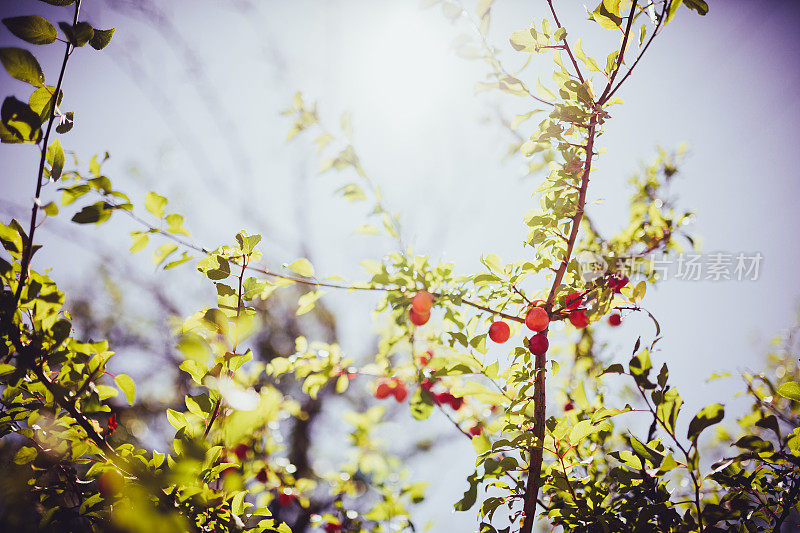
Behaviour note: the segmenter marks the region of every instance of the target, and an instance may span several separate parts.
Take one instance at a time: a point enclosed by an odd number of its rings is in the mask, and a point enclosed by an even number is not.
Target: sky
[[[538,204],[531,195],[542,176],[526,176],[520,155],[501,161],[512,138],[496,121],[527,110],[529,102],[503,93],[474,94],[474,84],[487,74],[485,65],[456,56],[451,42],[471,28],[446,21],[438,7],[421,11],[416,1],[340,1],[248,2],[174,1],[151,10],[145,2],[111,0],[85,4],[84,15],[96,28],[117,27],[112,44],[102,52],[82,48],[71,58],[65,83],[66,106],[76,112],[76,126],[61,142],[85,162],[95,153],[111,153],[105,171],[118,187],[140,201],[149,189],[167,196],[197,241],[211,248],[228,241],[239,228],[264,235],[267,263],[277,266],[310,251],[317,271],[361,280],[360,259],[381,257],[394,247],[387,239],[351,234],[366,214],[363,208],[334,197],[333,192],[348,180],[342,175],[317,173],[319,159],[308,135],[285,143],[290,121],[280,115],[297,90],[317,101],[325,127],[336,129],[341,111],[352,113],[356,148],[369,175],[381,186],[389,209],[400,212],[405,239],[420,253],[454,262],[461,273],[478,271],[480,255],[495,252],[507,261],[525,258],[523,214]],[[797,198],[800,194],[797,165],[800,37],[796,29],[800,2],[713,2],[706,18],[684,10],[655,43],[619,94],[626,104],[616,108],[599,145],[604,149],[592,178],[587,205],[600,230],[610,234],[627,220],[627,180],[660,146],[669,149],[688,141],[690,149],[672,189],[681,206],[697,212],[691,231],[700,237],[703,252],[761,253],[764,257],[758,281],[667,281],[648,291],[643,304],[659,318],[664,334],[653,365],[667,361],[690,415],[711,401],[742,407],[732,395],[741,388],[736,380],[706,383],[712,372],[760,369],[769,339],[793,325],[800,300]],[[106,228],[81,228],[82,241],[67,238],[67,218],[46,221],[39,235],[48,244],[38,261],[54,265],[53,275],[64,288],[79,287],[87,268],[96,268],[95,246],[127,255],[131,222],[118,217]],[[456,441],[428,463],[417,465],[423,479],[431,465],[452,463],[417,516],[457,527],[473,525],[473,513],[449,514],[471,468],[471,449]],[[4,218],[25,216],[31,197],[37,160],[34,148],[4,145],[0,147],[0,207]],[[489,38],[512,71],[526,59],[508,45],[508,34],[546,16],[544,2],[496,1]],[[333,293],[325,298],[340,317],[340,340],[345,350],[363,357],[372,349],[371,299]],[[213,288],[199,280],[178,283],[193,269],[156,273],[144,254],[132,262],[142,275],[163,280],[165,290],[182,300],[187,314],[213,299]],[[653,331],[646,318],[635,316],[616,331],[601,331],[609,355],[625,362],[636,334]],[[561,20],[592,54],[604,57],[612,44],[584,22],[579,8],[562,8]],[[47,78],[54,80],[61,50],[38,50]],[[3,94],[23,94],[23,84],[0,76]],[[42,5],[36,11],[55,20],[67,20],[68,12]],[[551,67],[546,55],[526,73],[530,81]],[[4,3],[0,10],[22,14],[14,3]],[[14,40],[3,30],[0,45],[7,46]],[[519,131],[531,133],[533,122]]]

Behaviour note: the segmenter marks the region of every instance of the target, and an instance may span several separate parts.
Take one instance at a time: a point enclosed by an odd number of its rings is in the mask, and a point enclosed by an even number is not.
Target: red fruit
[[[471,427],[468,431],[470,435],[475,436],[481,435],[483,431],[483,426],[479,424],[475,424],[475,425]]]
[[[581,305],[582,301],[582,296],[580,292],[574,291],[567,296],[565,302],[565,309],[575,309]]]
[[[423,290],[416,293],[411,302],[411,307],[418,313],[423,314],[429,312],[433,304],[433,297],[428,291]]]
[[[234,453],[239,460],[242,461],[246,458],[249,447],[245,444],[242,443],[237,445],[234,449]]]
[[[424,378],[421,383],[421,386],[423,390],[429,391],[431,390],[434,384],[434,382],[427,378]]]
[[[442,404],[449,404],[454,398],[454,396],[448,392],[434,394],[434,399],[437,403]]]
[[[616,313],[613,314],[608,317],[608,322],[610,325],[615,327],[620,325],[621,323],[621,318],[620,314]]]
[[[97,483],[98,490],[103,498],[107,499],[119,494],[124,484],[124,478],[117,470],[107,470],[98,478]]]
[[[411,322],[417,326],[421,326],[427,323],[430,318],[430,310],[423,313],[418,312],[412,307],[409,311],[409,317]]]
[[[433,352],[430,350],[428,350],[422,354],[421,353],[418,357],[418,362],[420,366],[424,367],[428,365],[433,357]]]
[[[537,356],[544,355],[547,351],[549,347],[549,342],[546,335],[540,333],[530,338],[529,343],[529,348],[532,353]]]
[[[570,411],[574,409],[574,404],[572,401],[568,401],[564,406],[564,411],[566,412]]]
[[[324,527],[324,531],[327,533],[339,533],[342,531],[342,527],[341,523],[327,522]]]
[[[533,331],[538,332],[545,330],[548,326],[549,322],[549,316],[546,310],[540,307],[532,307],[527,313],[525,319],[526,326]]]
[[[615,293],[619,293],[623,287],[627,285],[629,281],[628,277],[623,275],[615,275],[610,276],[607,282],[607,286],[612,289]]]
[[[463,398],[461,397],[455,397],[451,395],[450,405],[452,409],[457,411],[463,406],[464,402]]]
[[[585,328],[588,325],[589,321],[585,310],[576,310],[571,312],[569,316],[569,320],[572,325],[579,329]]]
[[[114,433],[114,432],[118,426],[117,417],[118,416],[114,413],[109,417],[108,421],[108,425],[109,435]]]
[[[261,483],[266,483],[268,476],[267,472],[265,468],[261,468],[256,475],[256,479]]]
[[[403,383],[397,382],[392,392],[395,398],[399,403],[405,400],[407,396],[407,389]]]
[[[491,340],[497,343],[504,343],[509,339],[510,335],[510,327],[504,322],[500,321],[496,321],[490,325],[489,330],[489,336]]]
[[[384,399],[391,395],[393,391],[393,387],[385,380],[379,380],[379,381],[374,394],[376,398],[380,399]]]
[[[278,498],[278,502],[280,506],[285,507],[289,506],[296,500],[297,496],[292,493],[289,489],[285,489],[279,493]]]

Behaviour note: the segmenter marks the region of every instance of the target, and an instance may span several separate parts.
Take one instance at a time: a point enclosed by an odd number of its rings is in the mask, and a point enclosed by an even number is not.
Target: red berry
[[[418,361],[420,366],[424,367],[428,365],[433,357],[433,352],[430,350],[428,350],[422,354],[421,353],[418,357]]]
[[[565,309],[575,309],[581,305],[582,301],[582,295],[580,292],[574,291],[567,296],[565,300]]]
[[[342,531],[342,527],[341,523],[327,522],[324,527],[324,531],[327,533],[339,533]]]
[[[412,307],[409,311],[409,317],[411,322],[417,326],[421,326],[427,323],[430,318],[430,311],[426,311],[423,313],[418,312]]]
[[[457,411],[462,407],[464,403],[464,399],[461,397],[455,397],[451,395],[450,405],[452,409]]]
[[[429,312],[433,304],[433,297],[428,291],[423,290],[416,293],[412,299],[411,306],[417,313],[423,314]]]
[[[434,394],[434,399],[437,403],[442,404],[449,404],[453,398],[454,399],[453,395],[448,392],[444,392],[442,393]]]
[[[538,332],[545,330],[548,326],[549,322],[549,316],[546,310],[540,307],[532,307],[527,313],[525,319],[526,326],[533,331]]]
[[[546,354],[549,347],[549,342],[546,335],[540,333],[530,338],[529,343],[529,348],[532,353],[537,356]]]
[[[474,424],[468,431],[470,435],[475,436],[481,435],[483,431],[483,426],[479,424]]]
[[[391,395],[393,391],[393,387],[385,380],[381,379],[383,380],[379,380],[374,394],[376,398],[380,399],[384,399]]]
[[[407,396],[407,390],[405,386],[402,382],[396,382],[395,386],[392,391],[392,393],[397,401],[401,402],[405,400]]]
[[[623,287],[627,285],[629,281],[628,277],[623,275],[623,276],[617,279],[616,284],[614,288],[614,293],[619,293]]]
[[[242,461],[246,458],[249,448],[246,444],[242,443],[237,445],[234,449],[234,453],[239,460]]]
[[[574,404],[570,399],[564,406],[564,411],[566,412],[570,411],[574,409]]]
[[[429,391],[431,390],[434,384],[434,382],[427,378],[424,378],[421,383],[421,386],[423,390]]]
[[[610,325],[615,327],[620,325],[621,323],[621,318],[620,314],[616,313],[613,314],[608,317],[608,322]]]
[[[569,318],[570,323],[577,328],[580,329],[584,328],[588,325],[589,321],[585,310],[575,310],[570,313]]]
[[[290,489],[285,489],[279,493],[278,498],[278,502],[282,507],[286,507],[290,505],[295,501],[297,497],[292,493]]]
[[[489,336],[491,340],[497,343],[504,343],[509,339],[510,335],[510,327],[504,322],[500,321],[496,321],[490,325],[489,330]]]
[[[113,434],[118,426],[117,417],[116,412],[109,417],[108,422],[108,426],[109,434]]]
[[[261,483],[266,483],[268,476],[267,472],[265,468],[261,468],[256,475],[256,479]]]

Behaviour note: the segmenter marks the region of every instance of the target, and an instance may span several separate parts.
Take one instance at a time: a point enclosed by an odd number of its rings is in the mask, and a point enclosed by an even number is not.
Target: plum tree
[[[737,438],[723,433],[715,449],[701,446],[700,434],[724,420],[724,406],[712,402],[684,424],[683,402],[656,347],[662,332],[654,313],[641,306],[647,288],[660,281],[641,265],[623,273],[614,260],[655,252],[671,254],[695,243],[685,228],[693,215],[665,192],[684,152],[663,150],[631,180],[629,220],[611,236],[598,234],[586,196],[605,126],[615,119],[623,88],[655,40],[681,12],[707,13],[703,0],[605,1],[588,11],[588,22],[608,32],[610,52],[594,58],[583,49],[579,31],[565,29],[551,0],[542,1],[533,25],[528,15],[508,41],[523,66],[510,72],[489,39],[493,2],[481,0],[472,11],[451,0],[441,2],[446,17],[467,21],[475,36],[457,39],[459,55],[479,58],[491,70],[477,89],[498,91],[524,102],[525,111],[507,122],[514,150],[537,180],[535,206],[524,216],[525,248],[510,263],[480,249],[480,270],[466,273],[451,263],[416,254],[402,237],[402,216],[389,211],[381,189],[362,166],[349,114],[342,115],[339,131],[324,128],[317,105],[296,94],[285,114],[291,122],[289,139],[313,132],[322,173],[338,173],[346,200],[371,203],[360,232],[385,236],[394,248],[377,260],[363,260],[363,282],[317,273],[309,258],[281,257],[281,266],[272,267],[263,259],[261,237],[240,230],[229,243],[200,245],[166,198],[151,190],[140,201],[115,187],[102,157],[68,162],[61,140],[75,122],[62,88],[70,57],[86,47],[103,50],[114,34],[80,19],[80,1],[47,1],[55,15],[69,9],[71,21],[55,25],[39,14],[2,19],[11,34],[34,46],[64,47],[57,82],[49,86],[37,57],[25,48],[0,47],[3,69],[33,92],[3,101],[0,140],[7,144],[33,144],[40,150],[30,220],[0,224],[2,296],[0,303],[0,434],[7,465],[0,514],[10,530],[28,530],[32,519],[41,531],[151,531],[282,532],[311,529],[346,532],[417,531],[412,506],[424,499],[425,485],[408,476],[403,458],[377,432],[392,412],[438,421],[471,444],[476,461],[456,510],[476,509],[479,532],[531,532],[535,525],[568,531],[776,531],[797,520],[800,491],[800,377],[791,336],[785,354],[770,357],[771,374],[743,375],[753,407],[741,420]],[[214,291],[210,302],[174,324],[174,338],[182,380],[180,401],[157,410],[171,427],[163,453],[148,448],[127,429],[145,424],[128,407],[138,403],[134,379],[107,371],[113,345],[77,333],[66,297],[50,276],[36,231],[43,219],[65,214],[76,224],[103,225],[112,218],[130,226],[133,254],[150,248],[156,268],[183,273],[190,262]],[[319,311],[326,291],[372,295],[378,334],[367,358],[357,358],[313,327],[286,327],[289,345],[259,359],[255,332],[273,327],[261,314],[266,301],[290,300],[295,317]],[[297,456],[298,439],[285,439],[281,430],[290,422],[301,427],[321,406],[320,394],[347,395],[337,412],[347,433],[341,463],[320,466]],[[651,318],[657,333],[640,332],[627,362],[610,352],[598,322],[620,325],[622,310]],[[545,54],[554,60],[546,84],[529,76],[528,65]],[[537,334],[499,347],[510,339],[510,322],[524,324]],[[578,253],[600,258],[601,270],[585,277]],[[440,444],[417,445],[416,454]],[[438,321],[428,325],[435,302]]]

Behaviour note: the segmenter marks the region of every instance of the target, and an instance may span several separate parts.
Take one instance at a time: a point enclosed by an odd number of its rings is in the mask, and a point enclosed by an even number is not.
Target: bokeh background
[[[85,164],[94,153],[111,153],[103,172],[139,203],[150,189],[168,197],[198,243],[212,248],[229,241],[240,228],[264,235],[265,262],[272,266],[310,255],[318,272],[363,280],[359,260],[380,257],[395,248],[389,239],[352,233],[365,218],[367,208],[335,198],[334,191],[349,180],[345,174],[318,174],[319,160],[310,135],[285,143],[291,120],[281,115],[297,90],[318,104],[323,123],[334,130],[343,111],[351,112],[357,150],[368,173],[381,186],[389,209],[400,212],[404,239],[419,253],[454,262],[463,274],[480,269],[480,254],[496,253],[507,261],[525,258],[523,214],[537,205],[531,195],[542,176],[529,174],[520,154],[505,157],[514,137],[501,122],[530,109],[530,102],[503,93],[475,93],[474,85],[490,71],[484,63],[459,57],[452,42],[473,29],[463,20],[448,21],[438,6],[423,10],[417,1],[199,1],[110,0],[84,2],[83,16],[97,28],[117,27],[112,44],[101,53],[85,48],[73,54],[64,84],[65,107],[76,112],[76,127],[61,142]],[[764,256],[758,281],[667,281],[648,292],[643,304],[659,318],[664,335],[653,363],[667,362],[690,412],[714,399],[723,402],[732,421],[741,384],[734,379],[707,381],[710,374],[760,369],[769,339],[794,324],[800,292],[797,201],[800,191],[796,159],[800,141],[799,2],[714,1],[706,18],[684,10],[657,41],[619,94],[627,103],[617,108],[599,144],[604,149],[589,189],[589,212],[602,232],[610,233],[627,221],[627,179],[662,146],[669,150],[686,141],[690,147],[671,190],[681,205],[696,211],[692,232],[700,237],[703,252],[760,253]],[[33,266],[48,264],[88,331],[110,330],[120,340],[116,364],[137,377],[141,395],[154,401],[173,402],[175,373],[164,357],[175,352],[166,316],[184,316],[214,302],[214,290],[190,264],[168,272],[154,270],[148,254],[129,256],[130,230],[139,229],[123,216],[100,228],[76,227],[64,216],[46,220],[37,234],[47,245]],[[453,430],[436,416],[421,425],[400,409],[387,429],[387,434],[442,441],[433,454],[408,458],[415,477],[432,482],[428,500],[415,510],[419,522],[434,521],[433,531],[464,531],[474,526],[474,513],[452,513],[473,465],[470,444],[447,434]],[[335,335],[345,351],[363,360],[375,347],[370,295],[330,294],[322,299],[335,317]],[[1,146],[0,207],[4,220],[27,216],[38,159],[32,146]],[[507,35],[547,15],[545,2],[496,1],[489,37],[512,72],[525,60],[508,45]],[[606,36],[589,26],[579,3],[564,3],[561,23],[583,37],[584,49],[603,58],[610,49]],[[601,330],[607,353],[626,359],[636,335],[653,335],[648,318],[633,316],[615,331]],[[333,402],[311,428],[316,443],[312,457],[321,461],[338,449],[336,412],[345,406]],[[2,2],[2,15],[45,13],[53,20],[67,20],[68,13],[37,2]],[[139,438],[158,448],[170,431],[166,424],[138,428]],[[55,78],[61,49],[37,49],[45,74]],[[545,54],[522,75],[528,82],[551,67]],[[0,75],[3,95],[24,91],[23,85]],[[4,28],[0,45],[17,45]],[[369,382],[356,383],[368,395]]]

